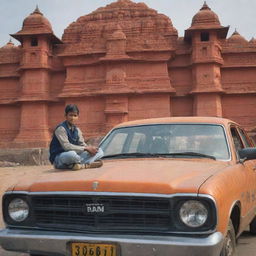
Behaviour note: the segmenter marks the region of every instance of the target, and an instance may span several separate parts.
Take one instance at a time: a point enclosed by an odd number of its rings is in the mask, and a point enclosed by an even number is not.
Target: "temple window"
[[[35,62],[37,57],[35,52],[32,52],[30,55],[30,62]]]
[[[38,39],[36,38],[32,38],[31,41],[31,46],[38,46]]]
[[[207,56],[207,47],[203,47],[202,50],[202,54],[203,56]]]
[[[201,41],[209,41],[209,32],[201,32]]]

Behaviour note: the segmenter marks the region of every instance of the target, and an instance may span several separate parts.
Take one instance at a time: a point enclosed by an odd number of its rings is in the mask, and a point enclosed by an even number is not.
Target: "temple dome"
[[[249,43],[254,44],[256,45],[256,40],[253,36],[252,38],[249,42]]]
[[[19,50],[19,47],[14,45],[11,40],[7,43],[7,44],[0,48],[0,51],[3,52],[11,52]]]
[[[20,61],[20,59],[22,51],[21,47],[17,46],[14,45],[11,40],[7,43],[7,44],[0,48],[0,64],[5,64],[16,63]]]
[[[37,6],[36,8],[33,13],[32,13],[27,17],[24,19],[22,29],[18,32],[10,35],[21,42],[23,41],[24,37],[28,36],[39,35],[46,35],[50,38],[53,43],[55,43],[62,44],[61,40],[54,35],[51,24],[50,23],[47,18],[45,18],[38,8]]]
[[[248,41],[235,30],[235,32],[230,36],[232,37],[228,38],[228,42],[230,43],[241,44],[248,43]]]
[[[205,2],[204,4],[198,13],[195,15],[194,16],[192,20],[191,28],[200,28],[217,27],[221,27],[221,25],[218,17],[217,14],[212,11]]]
[[[16,34],[44,34],[53,33],[52,27],[50,23],[47,18],[45,18],[38,8],[37,6],[36,8],[33,13],[32,13],[27,17],[24,19],[22,29]]]
[[[16,48],[14,44],[13,44],[11,40],[7,43],[7,44],[0,48],[3,49],[11,49]]]
[[[204,4],[198,13],[194,15],[193,19],[192,20],[191,27],[186,30],[185,31],[185,35],[184,40],[186,41],[190,41],[193,36],[195,31],[202,31],[209,30],[207,31],[213,30],[217,32],[217,37],[225,40],[229,29],[229,27],[225,27],[221,25],[218,17],[217,14],[212,11],[204,1]]]
[[[177,31],[173,26],[171,21],[167,16],[160,14],[155,10],[150,8],[145,3],[136,3],[130,0],[119,0],[97,9],[91,13],[80,17],[66,28],[62,37],[63,42],[72,50],[72,44],[82,44],[86,52],[91,52],[95,51],[100,52],[105,51],[106,47],[106,40],[111,39],[127,39],[127,48],[130,50],[140,50],[145,48],[150,49],[159,49],[159,44],[162,49],[168,49],[172,48],[170,41],[174,42],[177,37]],[[117,24],[119,24],[119,29],[117,29]]]

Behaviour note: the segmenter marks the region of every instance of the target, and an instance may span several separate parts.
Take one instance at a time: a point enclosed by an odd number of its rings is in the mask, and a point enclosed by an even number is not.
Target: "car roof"
[[[114,127],[116,128],[130,126],[148,125],[153,124],[162,124],[181,123],[185,123],[214,124],[220,124],[225,126],[229,124],[230,123],[235,123],[235,122],[225,118],[215,117],[204,117],[194,116],[186,117],[188,116],[184,117],[173,117],[153,118],[145,119],[130,121],[121,123],[118,125]]]

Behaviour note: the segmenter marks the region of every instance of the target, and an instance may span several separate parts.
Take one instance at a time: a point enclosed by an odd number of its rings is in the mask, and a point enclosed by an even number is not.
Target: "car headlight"
[[[21,222],[25,220],[28,217],[29,213],[29,207],[27,203],[27,202],[20,198],[15,198],[9,203],[8,208],[8,213],[11,219],[17,222]]]
[[[194,200],[189,200],[182,204],[181,208],[180,206],[179,214],[180,218],[183,223],[189,227],[196,228],[201,226],[206,222],[208,215],[208,211],[204,205],[200,201]]]

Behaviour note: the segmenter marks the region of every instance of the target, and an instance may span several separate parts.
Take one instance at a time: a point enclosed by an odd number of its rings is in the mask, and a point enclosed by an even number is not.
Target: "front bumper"
[[[179,256],[200,256],[204,255],[211,256],[215,256],[220,254],[223,241],[223,236],[220,232],[216,232],[206,237],[200,238],[179,236],[173,236],[125,235],[95,235],[61,232],[10,229],[0,230],[0,245],[7,250],[54,256],[69,256],[71,255],[68,244],[72,241],[78,242],[105,243],[113,243],[118,244],[120,251],[120,256],[138,256],[142,255],[153,256],[168,256],[172,255]]]

